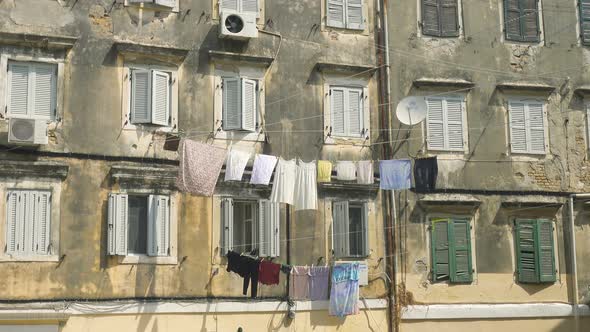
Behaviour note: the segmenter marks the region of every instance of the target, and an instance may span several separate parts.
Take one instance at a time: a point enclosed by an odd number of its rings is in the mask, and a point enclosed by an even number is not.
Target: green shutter
[[[520,0],[504,0],[504,14],[505,34],[506,40],[521,41],[521,13]]]
[[[540,282],[556,282],[556,272],[554,254],[553,225],[550,220],[540,219],[542,220],[537,220],[537,240],[538,238],[536,249],[538,254],[539,264],[539,278]]]
[[[422,4],[421,9],[422,19],[421,23],[422,27],[422,32],[424,35],[437,36],[441,36],[440,22],[440,18],[439,5],[437,0],[422,0]]]
[[[585,45],[590,45],[590,0],[579,0],[580,24],[580,28],[582,43]]]
[[[520,0],[521,10],[521,28],[522,40],[526,42],[538,42],[540,39],[539,20],[538,5],[537,0]]]
[[[522,283],[539,283],[539,272],[536,254],[536,220],[526,219],[516,219],[516,226],[517,268],[518,277],[518,281]]]
[[[468,283],[472,282],[472,270],[471,247],[471,240],[470,223],[468,219],[453,219],[449,229],[451,268],[450,281],[456,283]]]
[[[439,7],[441,34],[444,37],[458,37],[459,35],[458,5],[457,0],[439,0]]]
[[[434,219],[432,222],[431,241],[432,255],[432,267],[433,281],[437,281],[448,280],[450,276],[449,243],[448,237],[449,221],[448,219]]]

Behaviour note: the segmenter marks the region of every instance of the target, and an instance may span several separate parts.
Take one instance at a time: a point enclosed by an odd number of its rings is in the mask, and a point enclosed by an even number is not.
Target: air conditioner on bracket
[[[16,118],[11,117],[9,120],[9,125],[8,142],[11,143],[35,145],[48,144],[47,121],[48,120]]]
[[[222,12],[220,22],[220,37],[223,38],[242,39],[257,38],[258,34],[256,23],[256,14],[250,13]]]

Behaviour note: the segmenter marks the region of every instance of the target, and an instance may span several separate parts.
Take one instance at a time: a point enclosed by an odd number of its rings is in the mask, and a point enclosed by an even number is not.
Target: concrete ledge
[[[246,62],[256,64],[263,65],[267,67],[271,65],[274,59],[273,57],[250,55],[238,53],[227,52],[221,51],[209,50],[209,54],[210,58],[214,61],[223,61],[242,62]]]
[[[370,65],[345,64],[338,63],[318,62],[316,65],[316,69],[321,72],[336,72],[354,74],[364,74],[368,76],[372,75],[377,69],[377,67]]]
[[[78,39],[77,37],[67,36],[58,36],[38,35],[22,33],[16,33],[0,32],[0,45],[5,45],[20,46],[50,49],[68,50],[72,48]]]
[[[0,164],[0,177],[17,178],[22,178],[26,177],[31,178],[55,178],[63,180],[68,176],[69,165],[65,163],[42,161],[2,161]]]
[[[511,90],[521,90],[536,91],[545,92],[549,93],[554,91],[557,87],[542,83],[520,82],[503,82],[496,85],[498,89]]]
[[[416,305],[403,308],[401,313],[403,320],[428,320],[475,319],[494,319],[517,318],[540,318],[563,317],[571,317],[575,314],[573,305],[562,303],[524,303],[522,304],[450,304],[428,305]],[[577,310],[578,316],[590,316],[590,308],[586,305],[578,305]]]
[[[178,171],[178,167],[146,167],[126,165],[113,165],[109,173],[111,178],[120,184],[138,186],[143,187],[147,186],[153,188],[163,188],[176,189],[176,179]]]
[[[475,83],[464,79],[458,78],[451,78],[447,79],[423,77],[417,79],[413,81],[413,85],[419,88],[422,87],[448,87],[469,88],[475,86]]]
[[[188,49],[182,49],[169,46],[141,44],[132,42],[119,41],[114,43],[114,47],[118,53],[127,56],[153,57],[173,62],[177,65],[180,65],[184,60],[189,51]]]

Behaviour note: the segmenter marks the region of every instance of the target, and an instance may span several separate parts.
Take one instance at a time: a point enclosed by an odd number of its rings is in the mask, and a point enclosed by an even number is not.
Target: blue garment
[[[359,263],[347,263],[334,265],[332,274],[329,311],[329,315],[341,317],[359,313],[359,308],[358,304],[359,300]]]
[[[394,190],[407,189],[411,188],[411,160],[407,159],[403,159],[399,160],[384,160],[380,161],[380,188],[384,190]]]

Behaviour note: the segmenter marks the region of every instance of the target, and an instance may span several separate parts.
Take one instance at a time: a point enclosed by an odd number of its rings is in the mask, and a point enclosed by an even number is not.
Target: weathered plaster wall
[[[504,331],[528,331],[551,332],[567,332],[576,330],[574,318],[565,320],[561,319],[523,319],[519,320],[515,319],[507,320],[470,320],[448,321],[420,321],[404,322],[401,327],[403,331],[413,332],[417,331],[434,330],[443,332],[450,331],[464,331],[476,329],[483,332],[489,332],[501,330]],[[589,323],[587,319],[581,319],[579,322],[581,328]]]

